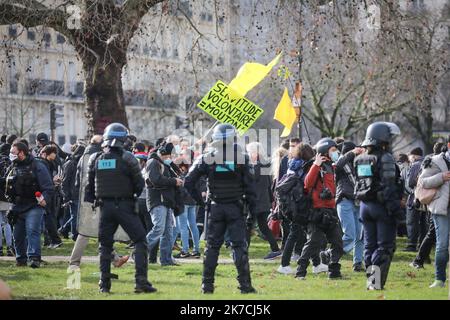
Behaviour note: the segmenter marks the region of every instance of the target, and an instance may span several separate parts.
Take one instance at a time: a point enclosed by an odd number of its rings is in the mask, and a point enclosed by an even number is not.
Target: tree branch
[[[50,27],[70,38],[73,34],[73,31],[67,28],[67,20],[70,16],[57,8],[64,6],[68,2],[65,2],[59,6],[54,8],[50,8],[35,0],[22,0],[10,1],[4,0],[0,2],[0,25],[17,24],[21,24],[27,28],[39,26],[45,26]]]

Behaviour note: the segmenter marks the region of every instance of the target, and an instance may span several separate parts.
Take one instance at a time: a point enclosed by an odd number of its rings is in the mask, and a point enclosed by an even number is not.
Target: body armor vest
[[[381,188],[380,181],[379,162],[377,156],[372,154],[364,154],[359,156],[354,160],[356,177],[355,192],[355,198],[362,201],[376,201],[378,192]]]
[[[225,164],[213,164],[209,166],[208,183],[208,188],[211,199],[212,200],[218,203],[230,203],[238,201],[243,198],[244,190],[242,178],[243,169],[243,165],[239,165],[231,161],[225,161]]]
[[[133,198],[134,193],[133,191],[132,180],[129,173],[129,169],[126,162],[123,159],[123,153],[109,152],[111,153],[100,153],[95,160],[95,191],[96,197],[100,199],[105,198]]]
[[[5,195],[8,200],[16,204],[30,204],[37,203],[35,195],[35,192],[39,191],[39,187],[37,179],[33,170],[35,169],[34,161],[38,161],[34,159],[28,163],[24,165],[19,165],[15,163],[9,173],[6,179],[6,186]]]

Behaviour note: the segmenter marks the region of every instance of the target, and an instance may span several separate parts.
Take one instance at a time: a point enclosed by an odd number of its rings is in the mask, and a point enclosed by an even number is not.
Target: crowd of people
[[[176,266],[180,259],[199,259],[202,255],[200,237],[204,234],[206,245],[203,257],[202,292],[214,292],[214,276],[220,248],[224,242],[232,250],[242,294],[256,292],[251,283],[248,250],[256,225],[260,235],[268,244],[267,260],[280,258],[279,274],[295,274],[296,279],[305,280],[310,262],[313,274],[327,272],[330,279],[342,279],[340,260],[344,254],[353,254],[353,272],[367,272],[367,289],[383,289],[395,250],[397,236],[407,235],[408,243],[404,251],[418,252],[410,267],[423,268],[424,263],[431,263],[430,254],[435,244],[435,281],[430,287],[445,287],[448,259],[450,212],[450,141],[435,143],[434,154],[424,155],[422,148],[414,148],[407,154],[392,155],[392,139],[401,132],[394,123],[376,122],[368,126],[365,139],[361,144],[338,137],[324,138],[311,145],[297,138],[287,139],[269,156],[260,142],[238,143],[235,128],[224,123],[215,127],[210,144],[205,140],[194,141],[174,135],[159,139],[153,144],[130,135],[126,127],[116,123],[107,127],[103,135],[94,135],[87,144],[81,141],[63,148],[50,140],[47,134],[39,132],[33,148],[27,140],[14,135],[2,136],[0,148],[0,255],[15,256],[17,267],[28,266],[38,269],[41,265],[41,236],[45,247],[53,250],[63,245],[62,238],[73,240],[74,244],[69,264],[69,270],[77,270],[91,234],[82,231],[83,216],[86,206],[92,211],[99,207],[98,234],[101,272],[100,292],[110,292],[111,280],[117,276],[111,273],[111,264],[119,268],[130,259],[130,255],[121,255],[112,247],[119,225],[125,231],[136,267],[136,293],[157,291],[147,279],[147,264],[159,262],[162,266]],[[293,260],[297,263],[296,271],[290,266]]]

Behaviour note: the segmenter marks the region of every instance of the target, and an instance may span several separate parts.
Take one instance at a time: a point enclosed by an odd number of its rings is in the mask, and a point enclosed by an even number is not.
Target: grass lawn
[[[89,263],[82,264],[81,275],[81,289],[65,289],[68,276],[66,269],[68,264],[61,262],[50,263],[38,269],[17,268],[13,262],[0,261],[0,277],[11,287],[15,299],[183,299],[195,300],[200,299],[255,299],[259,300],[270,299],[386,299],[391,300],[406,299],[443,300],[448,299],[448,289],[428,289],[434,278],[434,269],[432,265],[426,265],[424,269],[418,271],[407,266],[415,254],[400,252],[406,242],[400,238],[398,242],[399,249],[395,255],[385,291],[368,292],[365,288],[365,274],[351,272],[352,261],[349,255],[344,256],[342,262],[344,279],[336,281],[328,280],[325,274],[313,275],[310,269],[305,281],[296,280],[293,276],[282,275],[276,272],[279,261],[267,264],[252,262],[251,267],[253,283],[258,292],[257,294],[241,295],[237,288],[236,271],[233,265],[219,265],[216,274],[216,290],[214,295],[202,295],[200,291],[202,264],[184,264],[174,267],[149,266],[149,279],[159,291],[153,295],[137,295],[133,293],[134,281],[134,264],[127,264],[123,268],[111,270],[119,275],[120,279],[113,280],[111,296],[98,294],[98,284],[99,272],[97,264]],[[255,236],[250,247],[250,258],[261,258],[267,253],[268,245]],[[44,249],[44,255],[69,255],[73,244],[66,240],[64,246],[55,250]],[[86,255],[96,255],[97,249],[96,240],[91,240]],[[125,245],[121,244],[117,246],[119,253],[126,254]],[[229,250],[222,249],[221,258],[229,258]]]

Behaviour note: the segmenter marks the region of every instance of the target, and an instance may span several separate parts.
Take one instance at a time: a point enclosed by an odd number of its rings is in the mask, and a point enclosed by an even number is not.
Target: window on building
[[[9,36],[12,37],[16,37],[17,35],[17,27],[15,26],[10,25],[8,31]]]
[[[64,44],[66,41],[65,37],[62,35],[58,34],[57,37],[57,43],[60,44]]]
[[[46,47],[49,47],[51,43],[51,34],[47,32],[45,32],[43,38],[43,39],[45,43]]]
[[[36,35],[34,31],[32,31],[28,30],[27,33],[27,39],[31,41],[34,41],[36,37]]]
[[[48,59],[45,59],[43,62],[43,78],[46,79],[50,79],[50,64]]]

